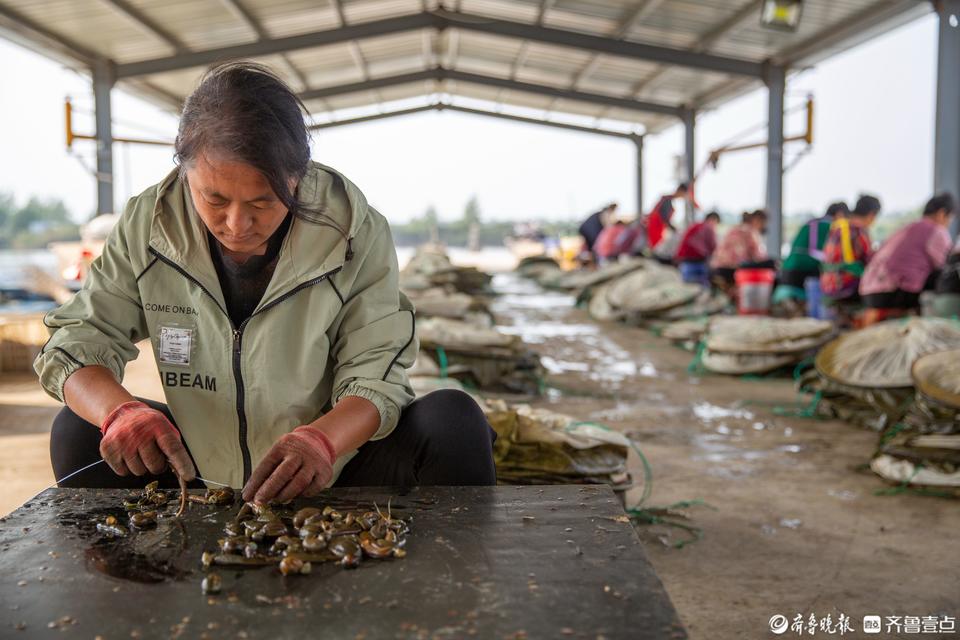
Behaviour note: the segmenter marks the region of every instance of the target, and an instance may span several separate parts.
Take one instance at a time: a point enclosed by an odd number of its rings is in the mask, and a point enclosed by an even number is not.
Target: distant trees
[[[51,241],[79,239],[79,226],[70,219],[69,211],[60,199],[41,199],[33,196],[22,207],[18,207],[12,194],[8,193],[0,193],[0,248],[41,248]]]
[[[437,240],[451,246],[467,246],[471,240],[478,241],[481,246],[500,246],[504,238],[512,234],[515,223],[523,220],[509,221],[500,221],[484,220],[478,198],[474,195],[469,198],[460,217],[448,222],[441,220],[436,208],[432,205],[421,215],[404,224],[392,224],[391,227],[396,245],[409,246]],[[576,233],[578,222],[567,221],[545,222],[541,225],[545,232],[552,235]],[[436,236],[432,235],[432,230],[436,230]],[[475,229],[471,238],[471,228]]]

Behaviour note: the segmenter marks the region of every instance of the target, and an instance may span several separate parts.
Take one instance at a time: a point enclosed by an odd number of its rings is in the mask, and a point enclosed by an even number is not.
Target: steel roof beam
[[[708,71],[761,78],[763,74],[763,64],[753,61],[694,52],[622,40],[615,40],[607,37],[566,30],[515,22],[484,16],[440,10],[433,13],[444,22],[446,27],[523,39],[631,59],[668,64]]]
[[[431,80],[438,81],[449,80],[470,83],[570,100],[676,117],[682,117],[684,111],[680,107],[659,103],[646,102],[602,94],[590,93],[466,72],[441,68],[426,70],[335,86],[319,88],[304,92],[299,97],[304,101],[329,98],[335,96]]]
[[[501,119],[510,121],[547,126],[566,130],[626,139],[636,140],[643,139],[641,134],[589,127],[567,123],[551,121],[488,110],[443,103],[436,103],[421,106],[316,124],[310,126],[310,130],[320,130],[402,116],[435,110],[442,111],[451,111]]]
[[[703,70],[759,78],[763,76],[763,65],[757,62],[639,43],[531,24],[520,23],[451,11],[437,10],[351,25],[347,25],[334,29],[203,51],[190,52],[167,57],[117,65],[118,78],[169,71],[205,65],[231,58],[254,57],[359,40],[395,33],[427,28],[442,29],[453,28],[568,47],[625,58],[681,66]]]
[[[658,103],[638,101],[627,98],[555,87],[494,77],[454,70],[446,70],[441,73],[441,78],[460,81],[547,96],[560,99],[565,99],[632,110],[681,117],[682,109],[673,105]]]
[[[229,59],[256,57],[340,43],[426,28],[440,28],[444,22],[431,13],[417,13],[374,21],[348,25],[333,29],[201,51],[117,65],[117,78],[123,78],[172,71],[207,65]]]

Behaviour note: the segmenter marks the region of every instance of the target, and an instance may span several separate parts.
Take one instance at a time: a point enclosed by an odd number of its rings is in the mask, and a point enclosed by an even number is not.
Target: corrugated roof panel
[[[460,57],[466,57],[489,60],[494,62],[510,64],[517,56],[522,46],[520,41],[499,36],[459,31],[459,51]]]
[[[406,57],[414,55],[423,57],[423,39],[422,32],[405,32],[357,41],[361,51],[367,60],[371,62],[375,60],[382,61],[393,56]]]
[[[199,50],[215,48],[255,41],[257,35],[230,13],[220,0],[166,0],[160,3],[153,0],[126,0],[145,16],[186,45],[188,49]]]
[[[539,2],[527,0],[464,0],[461,4],[461,11],[471,14],[486,15],[503,19],[534,23],[539,9]]]
[[[529,66],[523,66],[518,71],[516,78],[518,81],[549,86],[562,89],[567,87],[571,81],[571,77],[568,71],[562,70],[561,71],[537,68]]]
[[[147,32],[139,25],[107,4],[98,0],[2,0],[2,4],[51,31],[86,48],[121,62],[171,55],[174,51],[170,45],[159,38]]]
[[[715,87],[719,84],[731,81],[731,77],[724,74],[699,72],[694,70],[672,67],[658,76],[652,96],[657,100],[671,104],[690,104],[698,95]]]
[[[241,0],[243,4],[257,19],[271,37],[278,38],[316,31],[332,29],[339,27],[339,21],[331,2],[318,3],[314,0]]]
[[[588,63],[593,55],[589,52],[539,43],[529,43],[524,63],[525,66],[565,76],[568,81],[572,79],[577,70]]]
[[[471,56],[461,55],[458,60],[457,69],[462,71],[498,77],[509,77],[510,71],[510,66],[509,61],[493,61],[482,58],[475,58]]]
[[[421,5],[420,0],[341,0],[345,17],[348,24],[360,23],[402,15],[421,12]]]

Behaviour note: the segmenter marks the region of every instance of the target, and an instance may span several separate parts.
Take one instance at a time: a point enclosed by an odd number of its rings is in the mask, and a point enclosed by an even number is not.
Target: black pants
[[[910,292],[900,289],[893,291],[870,294],[862,296],[864,306],[876,309],[920,309],[920,292]],[[927,277],[923,287],[923,291],[933,290],[940,276],[940,270],[936,270]]]
[[[438,390],[414,401],[402,413],[397,427],[386,438],[366,443],[343,469],[334,486],[383,486],[400,487],[452,485],[493,485],[496,481],[492,447],[496,435],[477,404],[465,393],[455,390]],[[61,478],[99,459],[100,430],[65,406],[54,420],[51,432],[51,461],[56,478]],[[163,487],[172,488],[178,486],[175,477],[169,471],[159,476],[117,476],[104,462],[72,477],[60,485],[66,487],[141,488],[150,481],[158,480]],[[149,400],[142,400],[163,413],[173,422],[173,418],[165,404]],[[190,485],[200,489],[204,484],[197,479]]]
[[[781,270],[778,277],[778,283],[783,285],[795,287],[801,289],[805,289],[805,281],[809,278],[819,278],[820,274],[819,270]]]

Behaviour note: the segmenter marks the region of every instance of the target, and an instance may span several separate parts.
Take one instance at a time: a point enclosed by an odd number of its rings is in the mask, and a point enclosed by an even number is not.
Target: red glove
[[[300,426],[281,437],[255,469],[245,486],[242,493],[244,500],[265,503],[272,501],[284,502],[300,495],[313,496],[323,490],[332,478],[336,454],[333,444],[323,432],[313,426]]]
[[[103,435],[100,445],[100,454],[116,474],[123,476],[132,473],[139,476],[149,473],[158,475],[164,471],[168,462],[187,482],[195,477],[194,466],[182,443],[180,434],[163,413],[152,408],[140,401],[129,401],[115,408],[104,420],[100,428]]]

